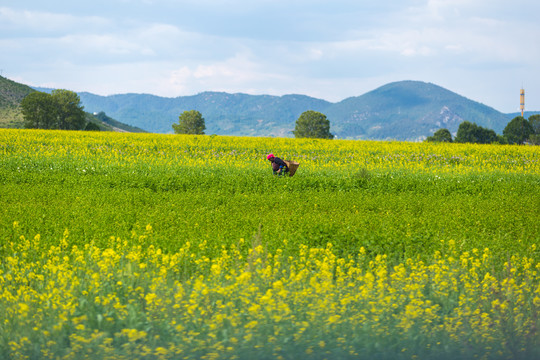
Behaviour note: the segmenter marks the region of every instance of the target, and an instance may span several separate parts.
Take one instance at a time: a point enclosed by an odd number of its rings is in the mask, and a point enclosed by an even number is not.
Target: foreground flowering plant
[[[531,146],[420,143],[111,133],[0,129],[0,359],[416,359],[540,359],[539,310],[540,305],[539,254],[540,162],[537,149]],[[265,157],[270,151],[302,164],[296,176],[274,178]]]
[[[330,243],[324,248],[299,247],[297,254],[285,254],[281,249],[271,253],[258,241],[248,244],[241,238],[237,245],[221,249],[221,256],[206,257],[204,243],[196,247],[187,242],[176,253],[166,253],[146,242],[153,228],[147,225],[146,234],[127,240],[112,237],[109,248],[101,248],[89,243],[82,248],[69,244],[69,232],[54,246],[37,235],[32,240],[21,237],[0,247],[0,351],[6,359],[40,358],[49,359],[99,358],[104,359],[166,359],[301,358],[318,359],[371,357],[384,358],[534,358],[540,356],[540,264],[527,256],[511,257],[503,264],[496,263],[489,250],[458,251],[453,241],[446,243],[427,262],[411,259],[390,267],[385,255],[367,254],[363,248],[356,255],[338,256]]]

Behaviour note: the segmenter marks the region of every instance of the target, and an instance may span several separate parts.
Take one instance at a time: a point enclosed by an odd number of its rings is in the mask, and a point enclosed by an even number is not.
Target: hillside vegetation
[[[362,139],[381,139],[420,140],[431,135],[439,128],[446,128],[455,134],[461,122],[467,120],[496,131],[499,135],[511,118],[490,107],[468,99],[436,85],[417,81],[402,81],[385,85],[361,96],[348,98],[336,104],[302,95],[290,95],[280,96],[235,94],[207,92],[192,96],[169,98],[140,94],[130,94],[107,96],[99,96],[81,92],[80,97],[85,106],[92,111],[104,111],[119,120],[139,127],[151,132],[171,133],[173,123],[178,121],[178,115],[187,110],[198,110],[206,120],[207,134],[251,136],[279,136],[291,137],[297,119],[304,111],[313,110],[326,114],[331,123],[331,132],[339,138]]]
[[[31,87],[15,82],[0,76],[0,128],[22,128],[23,119],[19,107],[20,102],[25,96],[34,91]]]
[[[26,85],[15,82],[0,76],[0,128],[24,128],[24,121],[20,106],[20,104],[24,97],[36,90]],[[97,125],[101,131],[107,131],[143,132],[145,131],[134,126],[127,125],[108,116],[102,112],[93,114],[86,112],[85,115],[86,122],[91,122]]]

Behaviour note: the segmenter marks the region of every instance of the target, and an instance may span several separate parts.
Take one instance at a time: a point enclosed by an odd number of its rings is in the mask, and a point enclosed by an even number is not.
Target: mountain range
[[[303,95],[286,95],[282,96],[235,94],[220,92],[204,92],[196,95],[171,98],[142,94],[127,94],[107,96],[100,96],[85,92],[78,93],[86,109],[92,111],[103,111],[119,121],[144,129],[150,132],[171,133],[173,123],[178,122],[179,115],[185,110],[198,110],[205,119],[207,134],[250,136],[267,136],[290,137],[296,121],[303,111],[310,110],[319,111],[326,115],[331,124],[331,131],[337,138],[417,141],[431,135],[440,128],[446,128],[455,135],[461,122],[467,120],[483,127],[491,129],[500,134],[507,124],[517,114],[504,114],[490,107],[457,94],[434,84],[417,81],[401,81],[388,84],[360,96],[347,98],[342,101],[335,103]]]
[[[302,112],[309,110],[319,111],[327,116],[331,124],[331,131],[337,138],[356,139],[419,141],[431,135],[440,128],[445,128],[455,135],[461,122],[470,121],[501,134],[504,128],[511,119],[520,114],[504,114],[490,107],[462,96],[432,83],[408,80],[390,83],[360,96],[351,97],[335,103],[303,95],[289,95],[279,96],[216,92],[204,92],[196,95],[171,98],[145,94],[124,94],[101,96],[86,92],[78,92],[85,110],[101,121],[115,122],[114,128],[124,131],[143,131],[159,133],[172,133],[172,124],[177,123],[181,112],[188,110],[197,110],[203,115],[206,125],[206,134],[249,136],[291,137],[296,121]],[[7,127],[8,121],[15,125],[23,119],[16,111],[18,103],[32,88],[22,85],[0,77],[0,91],[0,127]],[[49,92],[53,89],[35,88],[40,91]],[[526,117],[539,112],[527,112]]]

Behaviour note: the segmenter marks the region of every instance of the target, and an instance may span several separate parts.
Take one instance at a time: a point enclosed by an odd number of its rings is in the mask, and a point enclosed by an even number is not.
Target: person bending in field
[[[289,168],[283,160],[279,158],[274,156],[273,154],[268,154],[267,158],[271,163],[274,176],[275,175],[281,176],[282,175],[289,172]]]

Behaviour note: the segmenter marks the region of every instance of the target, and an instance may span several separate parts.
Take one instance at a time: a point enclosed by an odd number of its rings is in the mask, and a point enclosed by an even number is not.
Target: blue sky
[[[540,110],[540,0],[380,0],[376,1],[318,0],[102,0],[85,1],[0,0],[0,74],[10,79],[34,86],[60,88],[106,95],[122,93],[146,93],[170,97],[192,95],[205,91],[218,91],[276,95],[303,94],[335,102],[363,94],[387,83],[402,80],[417,80],[434,83],[503,112],[517,112],[519,107],[519,90],[523,86],[526,92],[526,110]]]

